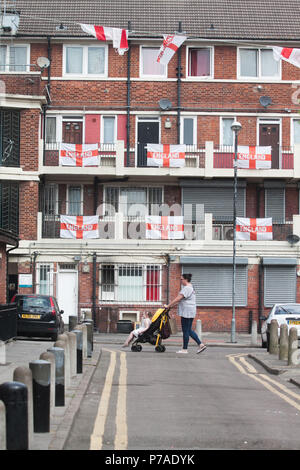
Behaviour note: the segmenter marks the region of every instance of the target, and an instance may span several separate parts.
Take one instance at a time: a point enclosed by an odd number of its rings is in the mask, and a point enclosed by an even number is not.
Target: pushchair
[[[142,345],[139,343],[149,343],[155,346],[155,352],[165,352],[166,349],[164,345],[161,344],[163,339],[169,338],[171,332],[169,322],[169,309],[163,308],[159,308],[155,313],[152,319],[150,327],[144,332],[137,337],[132,344],[131,350],[135,352],[140,352],[142,349]]]

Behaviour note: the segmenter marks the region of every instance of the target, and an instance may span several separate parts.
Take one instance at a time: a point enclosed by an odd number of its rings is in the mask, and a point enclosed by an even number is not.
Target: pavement
[[[103,345],[122,345],[128,334],[114,333],[98,333],[94,332],[94,339],[92,357],[83,359],[83,371],[72,378],[69,386],[65,388],[65,407],[52,407],[50,411],[50,433],[33,433],[30,437],[29,450],[62,450],[71,430],[73,422],[97,365],[101,359],[101,353]],[[231,333],[207,332],[201,332],[201,339],[208,348],[215,347],[234,348],[238,350],[246,350],[247,355],[262,366],[271,374],[279,375],[283,374],[286,379],[300,387],[300,366],[288,366],[286,361],[279,360],[277,355],[271,355],[266,350],[261,348],[261,342],[260,335],[257,335],[257,341],[255,341],[250,334],[236,334],[236,342],[231,342]],[[6,343],[4,347],[5,351],[0,349],[0,384],[6,382],[13,381],[14,370],[18,367],[29,367],[29,363],[40,358],[41,354],[53,346],[53,342],[41,339],[32,339],[18,338]],[[163,341],[166,346],[171,345],[182,347],[182,334],[181,332]]]

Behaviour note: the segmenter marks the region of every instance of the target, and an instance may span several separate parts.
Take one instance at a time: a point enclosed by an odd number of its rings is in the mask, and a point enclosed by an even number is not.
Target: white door
[[[57,299],[60,310],[64,311],[62,317],[65,324],[69,324],[69,316],[77,316],[78,312],[78,294],[77,279],[78,273],[73,271],[63,271],[58,273],[57,288]]]

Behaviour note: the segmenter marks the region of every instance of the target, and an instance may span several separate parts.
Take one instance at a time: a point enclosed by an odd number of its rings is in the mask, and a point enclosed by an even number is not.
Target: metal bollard
[[[85,324],[87,328],[87,357],[92,357],[93,347],[93,323],[89,321],[88,320]]]
[[[0,400],[0,451],[2,450],[6,450],[6,410],[5,405],[2,400],[1,402]]]
[[[30,449],[33,438],[33,401],[32,378],[32,373],[30,369],[26,367],[18,367],[14,370],[13,377],[13,381],[18,382],[25,384],[27,388],[28,412],[28,445]]]
[[[270,326],[270,334],[269,349],[269,353],[272,354],[278,354],[278,325],[277,320],[272,320]]]
[[[69,316],[69,332],[73,331],[76,327],[78,322],[78,320],[77,316]]]
[[[0,385],[0,400],[4,403],[6,411],[6,444],[7,450],[28,450],[28,392],[25,384],[18,382],[6,382]]]
[[[50,386],[51,364],[47,361],[41,360],[37,360],[29,363],[29,367],[32,371],[33,385],[33,412],[34,432],[39,433],[50,432]]]
[[[70,353],[70,369],[71,377],[72,377],[76,376],[77,358],[77,343],[76,334],[72,333],[74,332],[69,332],[67,333],[66,333],[69,339]]]
[[[55,355],[55,363],[56,367],[55,371],[55,406],[59,407],[65,405],[65,383],[64,360],[64,348],[53,347],[46,350],[51,353]]]
[[[199,319],[197,320],[196,321],[196,333],[198,336],[201,341],[202,331],[202,324],[200,319]]]
[[[299,364],[298,351],[298,336],[297,329],[293,327],[289,330],[288,355],[288,365],[297,365]]]
[[[83,355],[83,334],[82,330],[73,330],[73,334],[74,332],[76,334],[77,346],[77,366],[76,370],[77,374],[78,374],[82,373]]]
[[[280,327],[280,334],[279,353],[279,360],[288,360],[288,348],[289,350],[288,343],[289,343],[288,338],[288,328],[287,324],[282,324]]]
[[[42,352],[39,359],[44,360],[50,362],[51,375],[50,382],[50,409],[53,409],[55,406],[55,367],[56,369],[55,361],[55,357],[53,353],[47,352]]]

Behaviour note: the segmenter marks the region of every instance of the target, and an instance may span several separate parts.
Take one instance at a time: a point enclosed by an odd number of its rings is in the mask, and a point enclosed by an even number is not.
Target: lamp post
[[[234,151],[235,155],[234,162],[234,185],[233,208],[233,268],[232,291],[232,311],[231,334],[231,342],[234,343],[236,342],[235,335],[236,331],[235,310],[236,273],[236,211],[237,189],[237,161],[238,139],[238,134],[242,127],[240,123],[236,121],[234,121],[231,127],[234,134]]]

